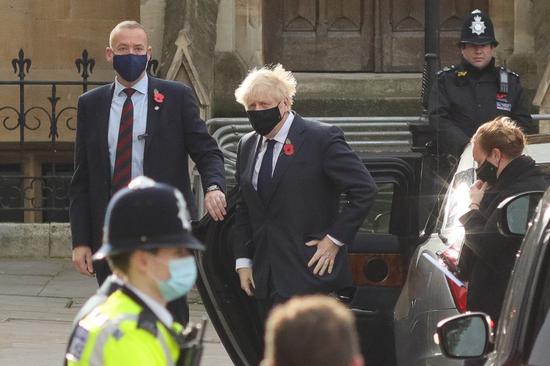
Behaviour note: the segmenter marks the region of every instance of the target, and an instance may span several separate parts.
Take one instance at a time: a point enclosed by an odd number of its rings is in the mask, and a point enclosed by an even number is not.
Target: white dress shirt
[[[148,78],[146,74],[142,79],[137,82],[132,88],[136,90],[131,98],[133,105],[133,126],[132,149],[132,179],[143,174],[143,159],[144,155],[145,139],[139,137],[145,134],[146,129],[148,106]],[[128,96],[122,91],[126,88],[115,79],[115,84],[109,119],[108,138],[108,143],[111,171],[111,176],[113,175],[115,162],[120,122],[123,105]]]
[[[272,175],[275,169],[278,158],[284,145],[288,135],[289,131],[294,119],[294,115],[291,111],[287,117],[283,125],[276,135],[272,139],[276,141],[273,148]],[[252,183],[255,189],[257,190],[258,177],[263,158],[265,153],[267,149],[267,138],[262,136],[262,144],[258,153],[255,164],[252,179]]]
[[[292,125],[295,116],[293,112],[290,112],[282,127],[273,138],[276,142],[273,149],[272,176],[275,169],[278,158],[285,143],[290,129]],[[257,190],[258,177],[264,155],[267,149],[267,138],[262,136],[262,144],[256,158],[252,179],[252,183],[255,189]],[[236,258],[236,269],[243,268],[252,268],[252,259],[248,258]],[[328,236],[336,245],[341,246],[345,244],[329,235]]]
[[[153,312],[164,325],[168,327],[172,327],[173,323],[173,318],[169,311],[161,304],[148,295],[128,283],[124,284],[141,299]]]

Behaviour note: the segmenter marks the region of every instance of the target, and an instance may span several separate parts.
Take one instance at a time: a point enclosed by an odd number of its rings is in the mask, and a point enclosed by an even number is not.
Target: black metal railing
[[[89,79],[93,72],[96,63],[85,48],[74,62],[79,77],[74,80],[28,80],[32,64],[31,59],[26,57],[24,52],[21,48],[17,57],[10,61],[18,80],[0,80],[0,94],[7,99],[18,99],[11,106],[0,99],[0,212],[0,221],[24,221],[25,212],[36,212],[38,217],[29,221],[68,221],[68,188],[72,172],[72,154],[76,121],[76,97],[94,87],[109,83],[112,81],[94,81]],[[150,60],[146,71],[152,75],[157,75],[158,60]],[[17,88],[17,92],[11,93],[5,91],[10,88]],[[33,154],[33,159],[28,159],[29,154]]]

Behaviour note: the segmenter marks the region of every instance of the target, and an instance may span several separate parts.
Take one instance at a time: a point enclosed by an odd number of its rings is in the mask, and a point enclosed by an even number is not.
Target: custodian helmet
[[[467,44],[482,45],[491,44],[497,47],[498,43],[495,37],[493,24],[490,18],[485,14],[479,10],[476,9],[466,18],[463,24],[461,35],[460,44]]]
[[[103,245],[94,255],[93,259],[101,259],[107,256],[139,249],[150,249],[166,247],[182,247],[192,250],[204,250],[204,246],[192,235],[189,215],[186,203],[180,191],[169,185],[156,182],[146,177],[137,177],[125,188],[115,194],[108,205],[104,226]]]

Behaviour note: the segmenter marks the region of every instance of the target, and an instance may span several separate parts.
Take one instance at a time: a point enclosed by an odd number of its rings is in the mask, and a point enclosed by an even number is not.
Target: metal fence
[[[85,48],[75,62],[75,80],[29,80],[32,63],[21,48],[17,58],[11,59],[11,64],[17,80],[0,80],[0,86],[10,100],[17,100],[9,106],[5,101],[0,101],[0,180],[0,221],[23,221],[28,212],[39,218],[29,221],[68,221],[68,188],[72,172],[72,156],[74,136],[76,125],[76,96],[94,87],[112,82],[90,80],[96,63]],[[147,73],[155,75],[158,67],[158,60],[151,60],[147,68]]]

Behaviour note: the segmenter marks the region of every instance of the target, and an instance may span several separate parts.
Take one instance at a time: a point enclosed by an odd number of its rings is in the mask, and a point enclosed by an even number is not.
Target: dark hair
[[[116,269],[125,274],[129,272],[130,259],[134,251],[126,251],[128,252],[117,253],[119,254],[110,255],[107,259],[111,269]],[[153,249],[143,250],[152,254],[157,254],[159,249],[158,247]]]

